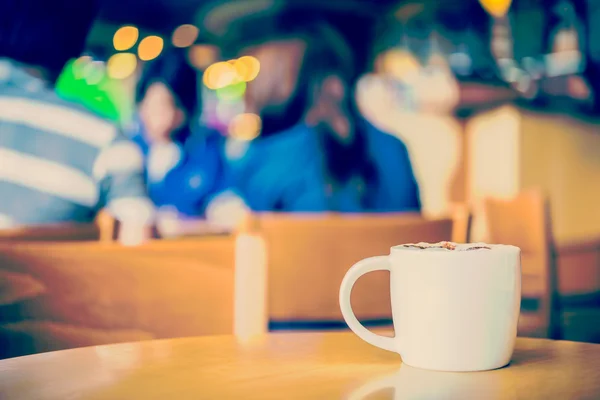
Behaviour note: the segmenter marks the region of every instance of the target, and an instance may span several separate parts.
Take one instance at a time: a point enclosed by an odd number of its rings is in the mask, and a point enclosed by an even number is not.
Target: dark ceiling
[[[328,18],[348,34],[359,35],[369,29],[370,21],[388,16],[395,20],[411,20],[416,27],[428,27],[434,21],[453,31],[461,31],[467,27],[487,26],[486,21],[489,17],[479,4],[479,0],[103,0],[105,4],[100,20],[108,25],[133,24],[145,30],[168,36],[180,24],[191,23],[200,26],[201,40],[215,27],[229,32],[228,20],[243,14],[248,15],[248,4],[261,3],[279,5],[295,4],[310,9],[329,10]],[[538,8],[541,4],[544,9],[552,9],[552,4],[561,0],[513,0],[512,9],[519,13],[533,7]],[[111,36],[114,29],[107,27],[107,31],[101,31],[100,42]],[[573,0],[577,2],[586,2],[600,8],[600,0]],[[211,18],[202,18],[208,8],[212,10]],[[421,29],[424,33],[428,29]]]
[[[198,8],[205,0],[103,0],[104,3],[100,18],[103,21],[116,24],[135,24],[152,30],[163,31],[170,29],[178,24],[192,22],[194,14]]]
[[[171,31],[179,24],[196,22],[197,12],[209,4],[218,3],[225,3],[236,4],[236,0],[102,0],[105,4],[101,15],[101,19],[112,24],[135,24],[147,29],[165,33]],[[288,3],[292,2],[305,3],[316,3],[321,7],[332,9],[340,9],[351,3],[360,4],[364,9],[364,13],[373,13],[383,9],[396,9],[403,5],[410,9],[410,5],[417,5],[422,14],[429,15],[435,14],[451,22],[470,19],[468,10],[478,6],[478,0],[322,0],[318,1],[308,0],[267,0],[276,3]],[[560,0],[513,0],[513,8],[523,9],[542,3],[546,7]],[[591,4],[600,4],[599,0],[574,0],[577,1],[586,1]]]
[[[135,24],[144,28],[164,33],[169,32],[181,23],[194,23],[197,12],[208,4],[213,2],[209,0],[104,0],[105,5],[101,14],[101,20],[112,24]],[[321,4],[332,5],[343,5],[350,2],[361,3],[367,9],[379,6],[385,7],[399,2],[402,0],[323,0]],[[457,0],[461,2],[473,0]],[[235,0],[229,2],[235,4]]]

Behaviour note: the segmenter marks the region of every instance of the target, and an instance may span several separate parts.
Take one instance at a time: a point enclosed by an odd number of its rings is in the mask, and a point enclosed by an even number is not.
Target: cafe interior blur
[[[600,40],[600,2],[589,0],[395,0],[294,1],[290,0],[107,0],[92,28],[83,54],[67,63],[55,85],[58,96],[129,132],[143,114],[138,89],[149,66],[181,53],[196,79],[182,84],[198,98],[188,120],[193,136],[211,132],[222,145],[222,157],[242,178],[230,185],[241,195],[218,206],[191,212],[177,208],[204,183],[226,184],[224,175],[209,167],[166,188],[172,201],[155,201],[156,214],[149,237],[125,232],[125,224],[105,209],[88,221],[63,221],[57,224],[12,225],[0,218],[0,358],[87,346],[177,337],[232,334],[243,340],[269,332],[347,330],[338,305],[339,286],[346,271],[361,258],[389,253],[389,247],[402,243],[451,241],[513,244],[522,249],[522,298],[518,336],[600,343]],[[376,148],[363,140],[352,151],[317,140],[320,158],[328,160],[332,179],[364,161],[369,146],[372,159],[382,159],[381,179],[404,205],[354,208],[332,203],[316,207],[288,207],[282,199],[269,204],[261,198],[284,177],[303,174],[311,162],[300,139],[274,144],[298,124],[318,127],[299,133],[305,137],[359,124],[359,119],[390,141]],[[379,270],[359,280],[351,296],[356,316],[371,329],[392,329],[388,274]],[[398,168],[404,147],[419,199],[412,205],[403,172],[384,170]],[[262,96],[280,96],[278,107],[257,108]],[[343,72],[344,79],[329,80],[327,66]],[[295,187],[290,197],[301,199],[305,193]],[[166,151],[157,160],[173,166]],[[327,181],[328,194],[342,189]],[[350,105],[337,107],[342,95]],[[246,154],[260,154],[246,163]],[[0,110],[0,140],[4,134]]]

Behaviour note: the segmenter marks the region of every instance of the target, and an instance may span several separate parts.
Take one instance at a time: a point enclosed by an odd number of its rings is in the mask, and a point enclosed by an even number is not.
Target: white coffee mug
[[[512,355],[516,338],[521,298],[521,282],[520,249],[514,246],[502,245],[486,245],[482,248],[478,245],[458,245],[455,250],[438,248],[422,249],[408,245],[401,245],[391,248],[390,255],[367,258],[350,267],[341,285],[339,302],[344,319],[353,332],[370,344],[400,354],[403,362],[409,366],[440,371],[479,371],[499,368],[508,364]],[[351,288],[361,275],[378,270],[390,270],[391,300],[395,337],[391,338],[372,333],[361,324],[353,313],[350,301]]]

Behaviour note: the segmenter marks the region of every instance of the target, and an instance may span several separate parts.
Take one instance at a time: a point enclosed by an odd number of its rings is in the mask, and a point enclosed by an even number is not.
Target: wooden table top
[[[426,371],[402,365],[398,355],[371,347],[350,333],[274,334],[248,341],[240,341],[231,336],[189,338],[92,347],[48,353],[0,361],[0,399],[151,399],[357,399],[395,398],[406,399],[600,399],[600,345],[581,343],[519,338],[511,366],[494,371],[470,373],[450,373]]]

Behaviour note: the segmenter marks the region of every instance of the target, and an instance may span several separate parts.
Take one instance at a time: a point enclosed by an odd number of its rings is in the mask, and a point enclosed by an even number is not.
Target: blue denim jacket
[[[229,189],[230,184],[224,152],[225,139],[220,133],[204,127],[199,127],[172,144],[172,149],[176,148],[178,153],[162,174],[155,176],[151,173],[156,161],[151,155],[155,151],[154,146],[150,146],[145,137],[143,126],[139,121],[134,124],[131,134],[133,141],[139,145],[144,155],[148,188],[150,197],[158,207],[168,206],[175,208],[181,215],[194,217],[203,216],[210,201],[219,194]],[[168,156],[155,156],[161,163],[169,160],[160,159]]]
[[[313,129],[303,124],[298,125],[287,131],[265,139],[247,143],[246,147],[229,157],[235,186],[250,208],[255,211],[312,212],[334,211],[339,212],[387,212],[420,211],[419,189],[414,175],[406,146],[397,138],[378,130],[364,120],[368,150],[374,162],[377,175],[377,184],[366,192],[370,206],[366,207],[361,200],[362,194],[360,188],[352,183],[331,192],[325,180],[322,154],[316,135]]]

